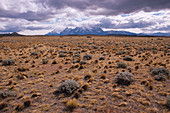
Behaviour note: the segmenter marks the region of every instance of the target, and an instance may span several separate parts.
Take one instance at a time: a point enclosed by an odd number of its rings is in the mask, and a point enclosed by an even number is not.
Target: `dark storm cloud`
[[[1,9],[0,10],[0,17],[11,18],[13,18],[18,19],[16,18],[24,19],[30,21],[39,21],[47,19],[51,17],[52,17],[52,13],[48,12],[38,12],[28,11],[24,13],[20,13],[12,11]]]
[[[82,1],[84,0],[47,0],[41,1],[43,0],[38,0],[38,2],[40,2],[44,5],[42,6],[49,7],[53,7],[57,9],[63,9],[61,8],[71,7],[77,9],[84,10],[82,9],[87,9],[88,7],[88,6],[92,5],[91,2],[92,1],[86,0]]]
[[[53,7],[57,9],[61,9],[66,7],[70,7],[75,8],[77,9],[86,11],[91,14],[98,15],[116,15],[124,13],[129,13],[138,11],[143,10],[147,12],[160,10],[163,9],[170,9],[170,0],[103,0],[105,1],[97,0],[83,0],[85,1],[79,0],[45,0],[43,3],[44,5],[49,7]],[[99,10],[95,10],[99,8],[102,8],[102,10],[98,11]]]
[[[131,19],[132,20],[130,20],[126,23],[122,23],[118,24],[112,23],[110,19],[104,19],[106,18],[102,19],[101,19],[99,24],[95,25],[98,27],[107,28],[115,29],[119,29],[134,28],[145,28],[153,25],[157,23],[153,22],[147,22],[142,20],[137,22],[133,22],[135,21]]]
[[[68,7],[69,7],[79,10],[77,11],[82,11],[86,14],[95,15],[116,15],[120,14],[129,13],[142,10],[147,11],[152,11],[164,9],[170,9],[170,0],[37,0],[32,3],[35,3],[38,7],[40,6],[44,8],[45,10],[42,11],[33,11],[30,9],[23,13],[14,11],[11,9],[4,9],[0,8],[0,17],[13,18],[20,18],[25,19],[29,21],[39,21],[44,20],[50,18],[54,16],[54,14],[60,14],[59,10],[63,11],[62,10]],[[15,6],[15,4],[13,4],[13,6],[18,8],[21,6]],[[52,10],[55,9],[55,10],[53,13]],[[45,9],[50,9],[48,10]],[[99,9],[101,10],[96,10]]]

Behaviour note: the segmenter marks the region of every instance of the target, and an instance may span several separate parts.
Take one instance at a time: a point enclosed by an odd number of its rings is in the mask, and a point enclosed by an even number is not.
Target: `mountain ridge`
[[[64,29],[64,30],[59,33],[56,32],[56,30],[54,30],[44,35],[52,35],[56,36],[71,35],[120,35],[135,36],[170,36],[170,33],[160,33],[162,32],[154,33],[136,33],[125,31],[112,31],[114,30],[107,31],[103,31],[102,28],[98,27],[94,27],[86,28],[88,27],[84,27],[68,28],[68,27]]]

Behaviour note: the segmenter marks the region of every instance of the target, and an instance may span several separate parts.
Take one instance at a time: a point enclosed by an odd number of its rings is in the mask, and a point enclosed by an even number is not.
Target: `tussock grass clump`
[[[114,82],[118,84],[119,86],[119,84],[124,85],[130,85],[132,81],[133,82],[134,81],[133,74],[132,74],[128,72],[121,72],[117,74],[114,80]]]
[[[76,99],[75,98],[70,100],[66,103],[67,108],[71,109],[72,110],[74,108],[78,107],[78,103]]]
[[[8,65],[12,65],[15,64],[15,60],[11,59],[6,59],[2,61],[2,65],[4,66]]]
[[[67,80],[64,82],[60,83],[60,85],[55,92],[55,94],[59,93],[63,93],[67,95],[73,94],[75,90],[77,90],[80,86],[81,85],[74,80]]]

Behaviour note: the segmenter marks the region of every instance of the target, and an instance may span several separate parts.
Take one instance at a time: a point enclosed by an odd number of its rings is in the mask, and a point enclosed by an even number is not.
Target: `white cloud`
[[[70,1],[64,0],[65,1],[49,0],[26,0],[28,1],[22,0],[1,0],[0,5],[0,32],[16,31],[25,34],[45,34],[49,31],[55,29],[59,32],[67,27],[72,27],[93,26],[97,26],[101,27],[105,30],[111,29],[114,30],[124,30],[134,32],[144,32],[148,33],[155,32],[170,32],[169,28],[170,24],[170,10],[162,8],[162,4],[159,11],[157,11],[154,9],[149,12],[140,11],[136,11],[132,8],[130,6],[127,14],[125,9],[120,8],[119,10],[111,7],[114,4],[115,8],[122,4],[123,7],[123,2],[115,4],[116,0],[98,1],[90,1],[92,2],[87,1],[75,0]],[[59,18],[58,22],[55,20]],[[142,10],[142,6],[137,6],[140,7]],[[131,5],[130,3],[126,5]],[[162,3],[166,1],[164,0]],[[146,6],[144,9],[146,10]],[[125,16],[121,16],[124,14]],[[143,1],[147,2],[146,0]],[[152,6],[152,4],[149,5]],[[120,9],[120,14],[119,12]]]

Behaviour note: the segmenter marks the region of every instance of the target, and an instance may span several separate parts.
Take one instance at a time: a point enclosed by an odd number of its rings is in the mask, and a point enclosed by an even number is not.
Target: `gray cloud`
[[[18,32],[24,30],[22,29],[26,29],[22,26],[18,25],[11,25],[13,24],[4,26],[4,29],[0,29],[0,32]]]
[[[154,31],[170,31],[170,25],[162,27],[158,27],[151,29]]]
[[[47,6],[56,8],[57,9],[61,9],[65,7],[70,7],[85,11],[90,14],[95,15],[116,15],[121,14],[134,12],[138,11],[143,10],[147,12],[160,10],[163,9],[170,9],[170,1],[168,0],[103,0],[105,1],[97,0],[83,0],[85,1],[79,0],[61,0],[63,1],[57,0],[46,0],[42,3],[45,4]],[[97,8],[102,8],[103,10],[98,11]]]
[[[50,29],[52,27],[41,27],[29,26],[30,27],[26,27],[26,29],[31,30],[41,30],[46,29]]]
[[[157,24],[154,22],[147,22],[142,20],[138,22],[134,22],[134,20],[132,20],[132,19],[127,22],[129,23],[122,23],[118,24],[112,23],[113,22],[109,19],[104,19],[106,18],[100,20],[100,24],[95,25],[98,27],[107,28],[116,29],[120,29],[135,28],[144,28]]]
[[[43,8],[45,10],[39,11],[32,11],[31,9],[27,9],[27,11],[25,12],[18,12],[14,11],[11,9],[4,9],[0,8],[0,17],[13,18],[20,18],[25,19],[29,21],[39,21],[44,20],[50,18],[54,16],[54,14],[60,14],[60,11],[58,11],[66,8],[69,7],[82,11],[86,14],[95,15],[115,15],[129,13],[142,10],[147,11],[152,11],[164,9],[170,9],[170,1],[168,0],[103,0],[105,1],[97,0],[53,0],[37,0],[34,2],[33,3],[39,7]],[[55,12],[52,12],[52,9],[55,9]],[[15,4],[12,6],[19,7],[21,6],[15,6]],[[101,10],[96,10],[99,9],[102,8]]]
[[[20,13],[12,11],[1,9],[0,10],[0,17],[11,18],[19,19],[17,18],[24,19],[30,21],[38,21],[45,20],[51,17],[52,17],[53,13],[47,12],[37,12],[29,11],[22,13]]]

